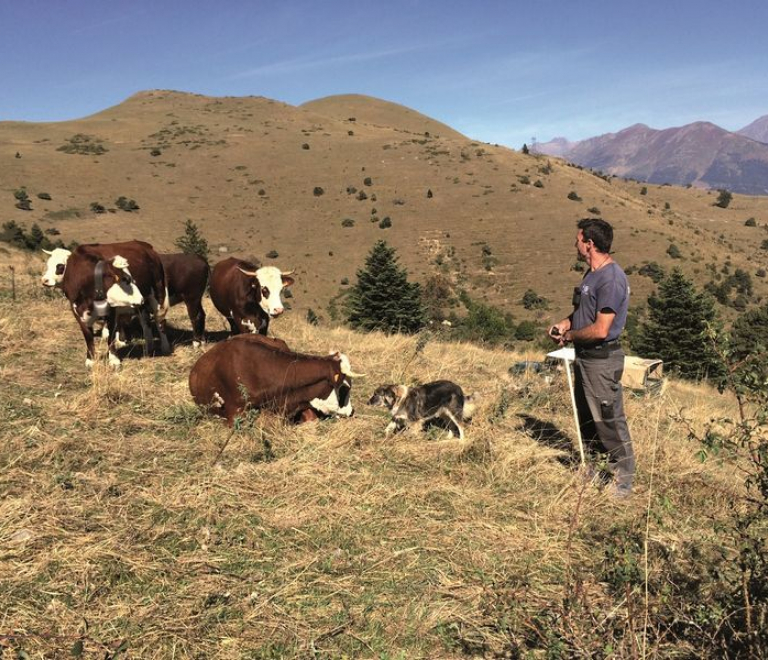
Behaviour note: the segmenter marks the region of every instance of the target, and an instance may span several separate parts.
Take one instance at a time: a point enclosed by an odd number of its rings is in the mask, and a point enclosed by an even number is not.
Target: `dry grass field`
[[[548,384],[537,376],[510,376],[508,369],[516,360],[543,358],[433,339],[416,355],[417,337],[362,335],[344,329],[308,326],[295,309],[274,322],[271,329],[299,351],[322,353],[336,348],[349,354],[354,369],[368,374],[353,386],[354,418],[289,427],[273,414],[252,415],[233,431],[195,408],[186,387],[189,370],[202,351],[182,341],[168,358],[127,357],[118,372],[101,363],[88,372],[80,333],[62,296],[42,293],[32,280],[41,263],[10,252],[20,278],[15,302],[3,289],[0,317],[0,658],[228,658],[691,657],[670,623],[686,597],[680,576],[696,574],[695,550],[717,542],[715,527],[737,507],[742,485],[732,466],[699,459],[684,419],[697,428],[713,415],[733,413],[734,401],[705,387],[672,381],[662,397],[627,396],[627,410],[638,460],[637,490],[630,499],[617,501],[580,477],[566,382],[562,376]],[[377,385],[402,378],[409,382],[449,377],[477,396],[481,406],[463,441],[418,433],[385,439],[386,415],[364,403]],[[207,300],[209,331],[219,340],[225,325]],[[172,309],[171,325],[190,329],[180,307]],[[556,655],[565,637],[579,645],[573,655]]]
[[[115,107],[76,121],[40,124],[0,121],[0,220],[57,229],[65,243],[145,239],[162,252],[172,251],[187,218],[197,223],[214,250],[213,260],[232,255],[256,259],[298,272],[292,305],[303,315],[309,307],[328,321],[327,303],[354,279],[372,245],[382,237],[394,246],[412,277],[422,282],[435,272],[444,274],[476,298],[484,298],[525,320],[542,313],[524,310],[521,297],[529,288],[550,300],[553,317],[568,310],[570,292],[579,275],[569,270],[575,261],[573,246],[576,219],[598,214],[616,225],[615,257],[625,268],[655,261],[667,269],[678,265],[701,286],[712,278],[706,266],[742,268],[753,277],[756,297],[768,294],[767,281],[754,275],[766,265],[762,241],[768,237],[768,199],[736,195],[727,209],[714,208],[717,192],[605,179],[554,158],[526,155],[508,148],[473,141],[450,128],[403,106],[358,95],[330,97],[296,107],[261,97],[217,98],[159,90],[138,93]],[[635,305],[642,305],[654,286],[648,277],[631,275]],[[13,192],[25,186],[33,205],[31,212],[15,209]],[[140,210],[129,213],[114,208],[119,196],[137,201]],[[90,144],[105,149],[102,154],[65,153],[61,147],[86,150]],[[94,201],[113,211],[97,215],[90,208]],[[681,258],[673,259],[666,253],[672,243],[680,249]],[[77,135],[87,135],[88,141],[72,146]],[[385,217],[391,219],[391,229],[378,226]],[[755,218],[756,227],[744,227],[749,217]]]

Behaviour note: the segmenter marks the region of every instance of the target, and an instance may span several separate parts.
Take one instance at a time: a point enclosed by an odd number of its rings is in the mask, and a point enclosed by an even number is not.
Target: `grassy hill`
[[[128,357],[117,373],[100,362],[92,372],[85,371],[83,343],[65,300],[30,283],[19,286],[16,301],[0,297],[0,546],[0,653],[5,657],[427,658],[510,657],[703,657],[708,622],[724,615],[708,599],[716,579],[707,572],[735,556],[722,529],[743,500],[741,478],[729,460],[698,461],[701,446],[688,437],[714,416],[735,414],[735,401],[709,389],[673,381],[661,397],[627,397],[627,411],[638,460],[637,491],[629,500],[616,501],[580,477],[566,380],[509,375],[508,367],[517,360],[542,357],[432,340],[416,355],[417,339],[307,326],[294,311],[275,321],[272,330],[296,349],[321,354],[336,348],[349,354],[354,369],[368,374],[353,385],[354,418],[292,427],[270,414],[251,417],[232,433],[220,420],[203,417],[188,397],[187,376],[202,351],[182,342],[169,358]],[[479,410],[463,441],[418,433],[385,439],[386,415],[364,403],[378,384],[451,377],[479,398]],[[5,251],[2,256],[31,278],[40,265],[29,257]],[[211,332],[220,339],[225,325],[208,304]],[[188,328],[181,307],[172,309],[171,325]]]
[[[253,258],[298,271],[292,304],[300,312],[311,307],[325,318],[328,301],[347,287],[375,240],[386,237],[414,278],[423,281],[436,271],[521,318],[533,316],[520,303],[528,288],[551,300],[550,312],[536,312],[542,319],[560,317],[569,307],[569,292],[580,275],[569,271],[575,260],[573,245],[575,220],[598,213],[616,225],[615,257],[625,268],[655,261],[667,268],[678,264],[701,285],[711,278],[708,268],[743,268],[753,276],[764,264],[760,247],[768,224],[768,198],[737,196],[726,210],[712,206],[717,193],[666,186],[648,186],[600,177],[553,158],[525,155],[499,146],[476,142],[429,118],[397,104],[357,95],[330,97],[295,107],[265,98],[217,98],[159,90],[138,93],[117,106],[76,121],[40,124],[0,122],[0,220],[59,229],[63,241],[111,241],[135,238],[150,240],[160,251],[171,251],[186,219],[196,222],[215,249],[214,259],[231,255]],[[639,305],[654,288],[649,278],[632,274],[631,283]],[[13,192],[24,186],[33,202],[31,212],[15,209]],[[115,201],[120,195],[135,200],[141,209],[131,213],[116,210]],[[755,278],[756,297],[767,295],[766,279]],[[90,211],[94,201],[112,210],[104,215]],[[666,251],[674,242],[683,258],[673,260]],[[391,229],[378,227],[384,217],[391,218]],[[749,217],[755,217],[757,227],[743,226]],[[49,193],[51,200],[38,199],[38,193]],[[274,250],[280,255],[272,261],[266,255]],[[341,226],[348,217],[355,226]]]

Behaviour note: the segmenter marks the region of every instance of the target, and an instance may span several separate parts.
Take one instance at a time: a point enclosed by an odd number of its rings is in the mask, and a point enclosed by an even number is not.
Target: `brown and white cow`
[[[60,287],[70,302],[83,331],[88,349],[86,365],[92,364],[94,354],[92,327],[98,317],[100,323],[109,325],[110,337],[110,363],[118,366],[119,360],[114,353],[116,335],[114,326],[117,319],[102,305],[95,305],[99,314],[94,314],[94,301],[103,301],[95,266],[101,261],[112,262],[118,258],[125,276],[138,290],[141,300],[135,303],[108,305],[123,309],[134,308],[138,312],[145,331],[145,353],[152,349],[152,333],[145,321],[146,309],[153,314],[160,338],[162,352],[167,355],[171,351],[164,330],[165,318],[168,308],[168,298],[163,267],[159,257],[150,244],[142,241],[131,241],[122,243],[81,245],[72,252],[61,248],[50,251],[42,282],[47,287]],[[91,309],[83,308],[86,303],[91,305]],[[84,328],[83,323],[88,327],[88,331]]]
[[[201,356],[190,372],[189,387],[195,402],[227,420],[231,426],[235,418],[247,409],[267,409],[280,412],[293,421],[302,421],[316,417],[313,411],[350,417],[354,412],[350,400],[351,378],[363,375],[353,373],[346,355],[336,352],[326,357],[301,354],[288,350],[284,342],[256,335],[238,335],[218,344]]]
[[[204,342],[204,336],[206,315],[202,303],[202,299],[208,284],[210,273],[210,268],[206,260],[195,254],[178,253],[159,255],[163,265],[168,286],[169,300],[171,307],[184,301],[193,331],[193,346]]]
[[[117,367],[121,362],[114,352],[114,334],[116,309],[136,307],[144,305],[144,297],[131,276],[128,261],[119,255],[109,260],[105,260],[91,253],[75,250],[67,259],[66,269],[59,285],[70,304],[71,308],[83,334],[87,347],[86,366],[91,368],[95,357],[94,328],[99,329],[109,340],[109,363]]]
[[[279,316],[284,310],[281,294],[283,288],[294,283],[291,272],[281,272],[278,268],[269,266],[257,268],[249,262],[233,258],[228,258],[216,264],[212,270],[210,288],[211,300],[216,308],[229,322],[233,334],[252,333],[267,334],[270,319]]]

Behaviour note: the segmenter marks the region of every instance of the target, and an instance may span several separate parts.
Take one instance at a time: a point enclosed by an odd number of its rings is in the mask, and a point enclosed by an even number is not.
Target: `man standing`
[[[573,303],[574,309],[570,315],[550,328],[548,335],[561,346],[572,341],[575,349],[575,399],[582,436],[590,449],[599,451],[598,441],[608,456],[608,467],[614,478],[613,494],[623,498],[631,493],[635,469],[634,453],[624,410],[621,380],[624,368],[624,353],[619,342],[619,337],[626,323],[630,290],[626,275],[610,255],[614,229],[603,219],[588,218],[579,221],[576,245],[579,260],[586,262],[589,268],[580,285],[574,289]]]

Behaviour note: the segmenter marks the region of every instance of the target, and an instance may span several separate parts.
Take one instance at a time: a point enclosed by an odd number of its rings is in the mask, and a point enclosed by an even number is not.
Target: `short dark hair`
[[[604,253],[609,253],[612,245],[613,237],[613,227],[606,221],[599,218],[584,218],[579,221],[577,227],[582,230],[584,242],[592,240],[598,251]]]

